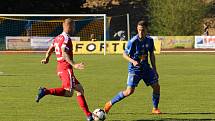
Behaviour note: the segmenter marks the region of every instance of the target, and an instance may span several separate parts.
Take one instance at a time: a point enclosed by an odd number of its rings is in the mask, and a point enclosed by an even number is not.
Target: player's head
[[[72,34],[74,31],[74,21],[70,18],[68,18],[64,20],[63,25],[63,31],[67,33],[68,34]]]
[[[142,20],[138,22],[137,27],[138,36],[141,38],[145,36],[146,36],[147,32],[147,23],[144,21]]]

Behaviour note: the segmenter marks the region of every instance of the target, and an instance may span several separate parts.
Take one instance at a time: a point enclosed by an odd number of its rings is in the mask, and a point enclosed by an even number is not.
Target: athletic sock
[[[154,108],[158,108],[158,106],[160,98],[160,94],[153,93],[152,98]]]
[[[65,92],[65,89],[63,88],[49,88],[51,89],[46,89],[45,94],[47,95],[51,94],[49,95],[63,96],[64,96]]]
[[[123,93],[124,92],[119,92],[111,101],[112,106],[113,105],[118,102],[124,98],[125,98],[125,97]]]
[[[89,111],[87,103],[84,96],[83,95],[79,95],[78,97],[77,95],[77,100],[79,104],[79,105],[87,117],[91,115],[91,112]]]

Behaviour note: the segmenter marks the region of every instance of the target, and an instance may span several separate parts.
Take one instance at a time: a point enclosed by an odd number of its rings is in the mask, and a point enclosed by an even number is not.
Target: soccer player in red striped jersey
[[[68,97],[72,97],[74,90],[77,92],[77,100],[80,106],[87,117],[87,121],[93,121],[92,114],[89,110],[88,107],[87,103],[84,96],[84,91],[82,86],[76,78],[73,72],[73,68],[78,69],[84,69],[84,64],[82,63],[75,63],[73,59],[73,53],[72,42],[69,35],[71,33],[74,31],[74,22],[69,18],[64,20],[63,25],[63,32],[55,38],[52,44],[49,48],[46,54],[46,57],[40,62],[43,64],[47,64],[52,53],[55,51],[56,56],[58,65],[57,66],[57,73],[60,78],[62,82],[62,87],[58,88],[50,88],[40,87],[39,90],[38,94],[36,98],[36,102],[39,102],[41,98],[42,98],[46,95],[51,95]]]

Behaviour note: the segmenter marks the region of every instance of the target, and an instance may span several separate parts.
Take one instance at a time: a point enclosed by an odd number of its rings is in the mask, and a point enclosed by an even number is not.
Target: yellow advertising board
[[[110,41],[108,42],[107,43],[107,49],[106,53],[111,54],[122,54],[123,53],[125,48],[126,48],[127,42],[128,41]]]
[[[177,48],[193,48],[195,37],[193,36],[158,36],[158,40],[162,41],[161,42],[161,45],[162,49],[166,49]]]
[[[102,54],[104,49],[104,44],[99,42],[83,41],[73,41],[73,53],[76,54]]]
[[[157,39],[159,38],[157,37],[155,37],[153,38],[154,42],[155,49],[154,53],[156,54],[160,54],[161,48],[161,41]]]
[[[73,41],[73,53],[76,54],[103,54],[104,52],[104,42],[102,41],[94,41],[96,42],[88,41]],[[123,53],[125,48],[127,44],[127,41],[107,41],[106,44],[106,54],[121,54]],[[161,41],[160,41],[157,39],[155,39],[154,42],[156,51],[154,52],[157,54],[161,53],[160,52],[161,46]]]

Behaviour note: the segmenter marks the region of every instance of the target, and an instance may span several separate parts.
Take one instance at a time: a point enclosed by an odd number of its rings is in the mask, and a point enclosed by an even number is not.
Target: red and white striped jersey
[[[55,48],[55,51],[58,63],[59,62],[65,62],[65,59],[63,58],[62,51],[62,47],[65,47],[65,51],[68,52],[66,53],[70,55],[71,59],[73,59],[73,51],[72,42],[70,37],[67,33],[63,32],[63,33],[57,36],[54,40],[51,46]]]

